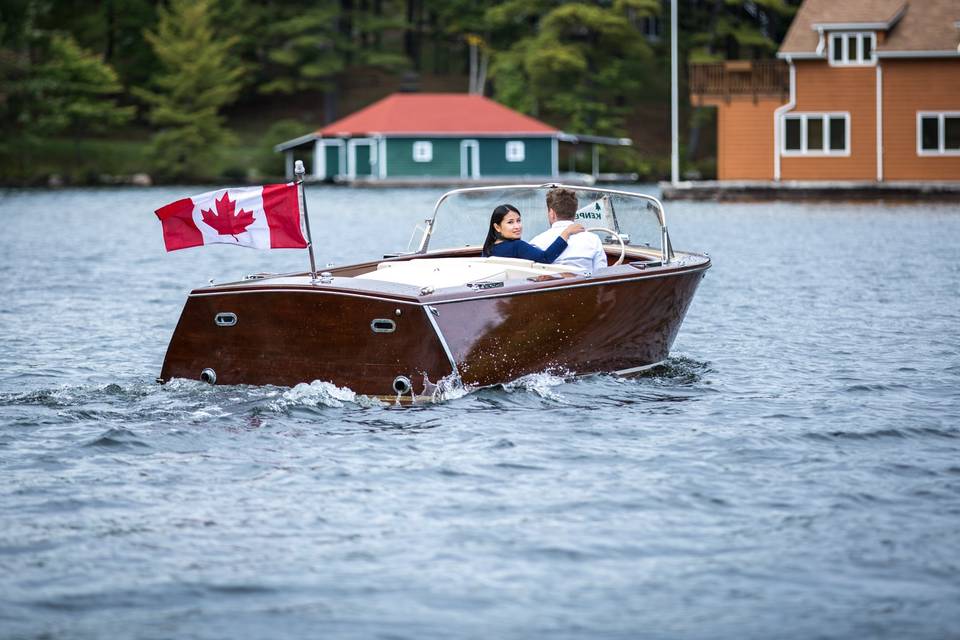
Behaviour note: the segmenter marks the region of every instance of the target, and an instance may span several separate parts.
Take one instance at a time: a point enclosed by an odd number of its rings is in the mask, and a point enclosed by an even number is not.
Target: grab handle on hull
[[[215,324],[220,327],[227,327],[236,325],[238,320],[237,315],[231,312],[220,312],[215,315]]]

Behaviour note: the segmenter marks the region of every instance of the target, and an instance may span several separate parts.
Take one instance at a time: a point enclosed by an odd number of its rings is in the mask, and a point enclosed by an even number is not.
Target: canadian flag
[[[216,190],[176,201],[155,211],[162,225],[164,239],[167,252],[191,247],[220,243],[263,249],[280,248],[306,248],[307,244],[301,231],[299,200],[296,183],[292,183]]]

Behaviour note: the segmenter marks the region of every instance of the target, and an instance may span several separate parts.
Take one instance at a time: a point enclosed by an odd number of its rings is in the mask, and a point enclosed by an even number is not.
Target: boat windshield
[[[493,209],[500,204],[511,204],[521,212],[523,226],[523,239],[528,241],[548,227],[546,195],[551,188],[562,186],[576,192],[579,207],[576,220],[588,229],[605,228],[594,232],[606,243],[618,244],[617,240],[608,230],[620,235],[626,245],[652,249],[662,253],[671,253],[662,207],[658,199],[643,194],[598,188],[547,184],[468,188],[451,191],[441,197],[417,247],[411,248],[420,252],[469,246],[478,247],[483,245]]]

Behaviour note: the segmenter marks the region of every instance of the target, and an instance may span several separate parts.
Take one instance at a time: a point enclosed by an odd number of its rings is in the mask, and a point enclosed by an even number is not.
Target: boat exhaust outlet
[[[412,388],[412,384],[409,378],[405,376],[397,376],[392,382],[393,390],[399,395],[404,395],[410,392]]]
[[[212,385],[216,383],[216,372],[211,368],[204,368],[200,374],[200,378],[202,381]]]

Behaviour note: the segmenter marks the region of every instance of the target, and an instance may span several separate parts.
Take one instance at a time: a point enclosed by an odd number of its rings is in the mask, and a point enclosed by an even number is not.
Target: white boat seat
[[[567,265],[537,263],[533,261],[513,258],[489,257],[485,258],[428,258],[379,263],[376,270],[355,276],[356,278],[367,279],[438,289],[448,287],[462,286],[475,283],[502,282],[513,279],[523,279],[551,274],[566,273],[584,273],[581,269]]]

